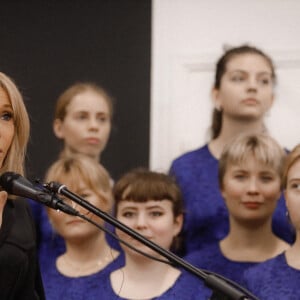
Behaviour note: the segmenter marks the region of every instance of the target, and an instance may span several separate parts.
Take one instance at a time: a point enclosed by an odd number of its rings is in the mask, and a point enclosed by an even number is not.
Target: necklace
[[[113,257],[108,255],[103,258],[99,259],[99,258],[87,264],[83,262],[81,266],[74,264],[74,262],[65,254],[61,256],[61,260],[64,264],[60,265],[61,271],[67,275],[71,275],[72,277],[76,277],[80,276],[89,275],[101,270],[109,262],[113,259]]]

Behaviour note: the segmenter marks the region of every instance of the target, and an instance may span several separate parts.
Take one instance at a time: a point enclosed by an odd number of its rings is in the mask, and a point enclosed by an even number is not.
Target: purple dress
[[[209,243],[219,241],[228,234],[229,228],[228,212],[225,204],[220,192],[218,180],[218,161],[210,152],[207,144],[201,148],[187,153],[174,160],[171,166],[170,174],[174,176],[182,192],[186,211],[184,222],[183,234],[185,242],[184,249],[185,254],[201,249],[205,245]],[[286,208],[284,200],[282,196],[279,201],[273,217],[273,229],[275,234],[290,243],[292,243],[294,239],[293,231],[286,217]]]
[[[212,294],[211,290],[206,287],[203,283],[201,279],[199,279],[191,274],[187,273],[186,271],[182,271],[181,275],[177,279],[172,287],[159,296],[151,299],[152,300],[156,299],[163,300],[172,300],[176,299],[181,300],[195,300],[193,299],[202,300],[208,300]],[[110,281],[110,277],[109,276],[105,278],[104,287],[101,295],[101,299],[106,300],[118,299],[123,300],[127,300],[119,296],[112,288]]]
[[[257,265],[257,263],[251,262],[243,262],[233,261],[226,258],[222,253],[220,248],[219,243],[215,243],[205,246],[200,250],[191,253],[185,257],[185,260],[198,268],[214,272],[219,274],[229,279],[234,281],[239,284],[243,283],[241,279],[244,271],[253,266]]]
[[[109,277],[110,272],[123,266],[124,264],[124,255],[121,253],[118,258],[111,263],[102,270],[97,273],[91,275],[78,277],[68,277],[63,275],[57,270],[56,265],[56,259],[52,259],[52,262],[48,261],[48,265],[46,266],[44,265],[42,270],[42,277],[44,284],[45,294],[47,300],[87,300],[93,300],[106,299],[102,297],[103,292],[105,279]]]
[[[65,244],[63,238],[56,233],[53,229],[51,225],[46,211],[46,207],[39,203],[35,201],[29,199],[30,206],[32,211],[36,227],[37,235],[37,240],[39,260],[41,266],[46,265],[51,262],[55,259],[60,255],[65,252]],[[123,252],[122,248],[119,245],[118,241],[113,238],[110,235],[106,234],[106,239],[110,246],[115,249],[119,251]],[[111,231],[113,230],[111,225],[105,224],[105,227],[110,229]]]
[[[286,259],[284,252],[276,257],[247,270],[244,275],[244,283],[247,288],[255,295],[260,299],[265,300],[300,300],[300,270],[292,268],[288,265]]]

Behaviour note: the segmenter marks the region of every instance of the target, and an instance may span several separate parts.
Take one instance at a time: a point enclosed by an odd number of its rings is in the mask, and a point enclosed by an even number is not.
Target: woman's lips
[[[97,145],[100,143],[100,139],[96,138],[86,138],[86,141],[88,144]]]
[[[259,208],[262,204],[261,202],[243,202],[242,204],[246,207],[250,209],[255,209]]]

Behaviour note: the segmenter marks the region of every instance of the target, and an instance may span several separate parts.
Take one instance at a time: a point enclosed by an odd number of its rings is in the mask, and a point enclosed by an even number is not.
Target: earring
[[[222,110],[222,108],[220,104],[215,104],[215,109],[219,112],[223,111]]]

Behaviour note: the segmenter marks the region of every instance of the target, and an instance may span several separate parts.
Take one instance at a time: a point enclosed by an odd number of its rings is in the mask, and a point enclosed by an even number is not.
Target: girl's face
[[[280,176],[274,169],[259,162],[251,155],[243,165],[231,165],[229,164],[223,178],[222,196],[224,198],[229,211],[230,217],[240,221],[265,221],[271,218],[276,206],[281,193],[280,184]]]
[[[92,91],[87,91],[75,96],[71,101],[67,108],[65,119],[63,121],[56,119],[54,123],[54,131],[57,137],[64,140],[66,148],[74,153],[80,153],[99,160],[100,155],[107,143],[110,134],[111,126],[110,111],[106,100],[100,95]]]
[[[165,249],[170,249],[173,240],[180,232],[182,225],[182,215],[174,218],[172,202],[169,200],[156,201],[152,200],[145,202],[136,202],[123,200],[118,204],[117,219],[146,238]],[[117,229],[117,233],[119,237],[137,248],[153,255],[153,251],[139,242]],[[125,251],[136,254],[138,254],[125,247]]]
[[[13,110],[8,96],[5,90],[1,87],[0,88],[0,167],[4,166],[3,165],[3,162],[5,159],[12,142],[14,135],[15,129],[13,115]]]
[[[284,193],[290,217],[293,224],[295,228],[299,231],[300,229],[300,213],[299,215],[300,209],[300,159],[298,159],[291,167],[288,172],[287,177],[287,184],[286,189]]]
[[[92,238],[99,235],[100,230],[95,226],[80,218],[81,217],[72,216],[56,210],[47,208],[48,215],[51,223],[57,233],[63,237],[67,241],[82,241],[86,239]],[[97,207],[102,210],[107,210],[103,199],[102,199],[82,181],[78,181],[78,187],[71,191],[75,193],[93,205]],[[98,223],[103,223],[103,221],[98,218],[94,215],[74,202],[65,197],[61,197],[66,203],[70,205],[77,210],[82,214],[92,219]],[[68,186],[67,179],[65,184]]]
[[[262,118],[272,105],[274,96],[273,89],[272,70],[265,58],[257,54],[242,54],[235,56],[227,63],[226,70],[221,80],[220,89],[213,89],[213,96],[216,107],[222,109],[223,115],[225,117],[236,119],[251,120],[256,120]]]

